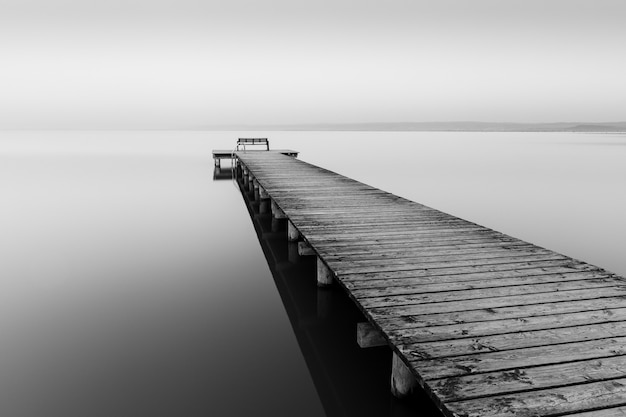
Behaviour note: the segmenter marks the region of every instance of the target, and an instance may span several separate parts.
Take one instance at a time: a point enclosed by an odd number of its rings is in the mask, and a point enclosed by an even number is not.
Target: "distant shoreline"
[[[554,132],[573,133],[626,133],[626,122],[593,122],[589,123],[575,122],[551,123],[507,123],[473,122],[378,122],[374,123],[319,123],[297,124],[219,124],[187,126],[144,126],[77,126],[73,127],[57,126],[46,126],[30,127],[24,126],[0,127],[0,132],[51,131],[267,131],[289,131],[310,132],[321,131],[390,132],[494,132],[542,133]]]
[[[220,130],[233,131],[242,130],[285,131],[396,131],[401,132],[405,131],[442,132],[522,132],[526,133],[537,132],[604,133],[626,133],[626,122],[590,123],[500,123],[478,122],[431,122],[401,123],[346,123],[328,124],[324,123],[316,124],[293,124],[285,125],[281,124],[263,125],[217,125],[201,127],[200,130]]]

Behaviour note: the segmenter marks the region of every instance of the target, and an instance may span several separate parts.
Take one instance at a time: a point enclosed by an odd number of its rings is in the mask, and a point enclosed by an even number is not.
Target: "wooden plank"
[[[410,363],[419,374],[426,380],[444,378],[488,372],[510,370],[532,366],[562,363],[580,360],[585,360],[626,355],[626,337],[615,337],[611,338],[562,344],[557,346],[552,345],[513,350],[497,351],[445,358],[425,359],[418,356],[410,356],[412,352],[404,351],[405,356],[411,357]]]
[[[423,253],[447,251],[464,251],[468,253],[472,251],[483,251],[503,249],[508,249],[514,247],[537,247],[537,246],[521,242],[486,241],[481,239],[474,241],[464,241],[462,244],[452,241],[437,242],[440,244],[427,245],[418,241],[414,244],[401,242],[391,241],[382,242],[377,244],[369,244],[344,246],[336,247],[332,245],[317,244],[316,246],[319,251],[331,255],[348,255],[379,254],[392,253],[398,251],[414,250]]]
[[[522,416],[550,416],[626,405],[626,379],[611,380],[563,387],[547,390],[530,391],[519,393],[448,403],[447,407],[451,412],[463,417]]]
[[[540,255],[474,260],[454,260],[454,258],[447,260],[433,260],[420,263],[416,262],[402,262],[391,264],[377,262],[363,263],[340,261],[328,261],[329,266],[334,270],[336,274],[361,273],[392,271],[409,271],[429,269],[451,269],[461,267],[484,267],[488,265],[509,264],[514,264],[522,262],[535,262],[557,260],[567,260],[568,258],[557,254],[549,255]]]
[[[398,244],[416,245],[422,247],[445,246],[478,243],[495,243],[499,242],[506,243],[510,243],[514,241],[511,237],[489,233],[473,236],[444,235],[440,236],[436,235],[429,235],[413,236],[409,235],[403,236],[396,236],[387,238],[381,237],[353,239],[345,236],[340,239],[335,237],[317,238],[309,238],[316,247],[328,247],[333,246],[340,250],[343,248],[350,248],[356,245],[375,245]]]
[[[433,392],[444,402],[451,402],[485,397],[494,392],[498,395],[534,390],[543,390],[548,388],[600,381],[626,377],[625,356],[615,356],[606,358],[598,358],[552,365],[539,366],[471,375],[462,376],[436,380],[428,383]]]
[[[417,298],[412,305],[409,297],[405,298],[405,304],[397,304],[381,307],[367,307],[368,311],[389,317],[421,314],[452,313],[477,309],[481,309],[490,312],[497,308],[541,304],[552,304],[561,302],[612,297],[618,294],[626,295],[626,286],[614,286],[595,288],[592,293],[587,289],[572,290],[543,293],[473,299],[435,302],[426,302],[421,298]],[[360,304],[364,305],[364,300],[359,300]]]
[[[383,261],[386,265],[414,263],[424,264],[453,258],[457,261],[468,260],[479,260],[495,258],[507,258],[511,259],[519,257],[531,257],[537,255],[551,255],[555,253],[546,249],[536,248],[519,248],[515,249],[507,248],[499,250],[496,249],[487,251],[483,250],[473,250],[465,251],[457,250],[436,252],[438,251],[422,252],[415,249],[410,251],[401,251],[388,253],[355,255],[328,255],[326,251],[320,251],[329,262],[338,262],[349,263],[353,265],[368,265],[374,263],[379,264]]]
[[[607,408],[603,409],[599,409],[591,411],[572,414],[569,414],[570,417],[626,417],[626,406],[619,406],[615,407]]]
[[[424,292],[433,291],[438,287],[442,290],[446,289],[450,291],[483,288],[491,288],[503,286],[558,282],[609,277],[613,275],[599,271],[573,272],[565,268],[555,270],[543,268],[536,269],[507,271],[506,273],[479,273],[445,276],[429,276],[389,279],[379,279],[373,278],[362,280],[348,280],[341,278],[344,284],[355,296],[364,297],[358,292],[367,289],[373,289],[377,291],[374,295],[379,296],[405,293],[405,288],[417,286],[424,286]]]
[[[626,301],[625,296],[615,296],[615,294],[597,297],[593,294],[578,294],[579,298],[556,302],[541,302],[534,304],[482,308],[471,304],[460,305],[456,311],[427,312],[422,308],[405,311],[395,311],[388,309],[371,309],[367,311],[387,333],[399,329],[421,328],[428,327],[485,322],[499,320],[518,320],[525,323],[532,318],[540,318],[545,315],[554,318],[558,315],[573,313],[589,314],[591,318],[596,312],[626,307]]]
[[[366,273],[343,273],[339,274],[342,281],[356,281],[376,279],[394,280],[399,279],[427,277],[449,277],[453,281],[471,280],[475,279],[486,278],[483,274],[491,274],[492,277],[500,276],[504,273],[516,275],[523,275],[526,271],[530,275],[540,270],[550,273],[592,271],[603,271],[595,267],[589,265],[573,263],[568,257],[563,259],[527,262],[527,261],[509,263],[505,264],[460,266],[456,267],[435,269],[431,268],[426,268],[419,270],[387,271],[378,271]],[[443,283],[447,278],[441,278]]]
[[[409,343],[402,345],[402,350],[412,357],[425,358],[439,358],[468,355],[484,352],[491,352],[561,344],[616,337],[626,337],[626,321],[595,324],[589,324],[577,326],[508,333],[478,337],[464,337],[453,339],[429,342]]]
[[[359,299],[371,298],[375,300],[404,295],[438,293],[460,293],[468,299],[480,296],[495,296],[499,294],[528,291],[538,291],[550,289],[555,290],[564,290],[570,288],[589,288],[609,284],[619,284],[625,282],[621,277],[609,276],[598,276],[594,273],[560,274],[554,274],[482,280],[457,282],[433,283],[426,283],[416,282],[399,286],[390,286],[384,285],[385,281],[380,286],[360,288],[358,284],[364,282],[350,283],[345,284],[354,296]]]
[[[423,326],[415,327],[398,327],[394,328],[387,323],[382,323],[390,339],[394,340],[399,345],[407,345],[420,342],[442,341],[463,338],[477,338],[501,334],[570,327],[594,324],[602,324],[626,321],[626,307],[617,307],[598,310],[579,311],[571,313],[550,314],[546,315],[521,317],[506,319],[498,319],[483,321],[471,321],[460,323]]]
[[[555,283],[550,283],[530,285],[525,285],[491,288],[488,292],[483,289],[474,290],[405,294],[380,297],[355,297],[363,307],[370,309],[376,308],[415,309],[414,305],[429,304],[438,304],[432,308],[445,308],[443,303],[458,302],[460,307],[475,302],[477,306],[485,306],[482,308],[490,308],[511,305],[533,304],[542,300],[549,301],[551,296],[553,300],[560,300],[574,298],[585,292],[590,291],[597,295],[606,294],[613,295],[620,291],[626,292],[626,286],[615,285],[615,282],[606,281],[602,279]],[[424,306],[424,310],[430,310],[430,306]]]

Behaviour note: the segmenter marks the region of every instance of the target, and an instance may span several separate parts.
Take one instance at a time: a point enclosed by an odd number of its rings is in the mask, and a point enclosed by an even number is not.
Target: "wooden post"
[[[248,170],[244,165],[243,170],[243,177],[244,187],[248,187],[249,178],[248,171]]]
[[[270,198],[269,195],[265,189],[259,184],[259,195],[260,199],[266,199]]]
[[[248,190],[249,192],[253,192],[254,190],[254,176],[250,173],[249,172],[248,181]]]
[[[387,345],[387,342],[382,333],[371,324],[368,322],[361,322],[357,324],[357,343],[361,348],[365,348],[383,346]]]
[[[257,201],[259,200],[259,186],[258,182],[255,177],[255,179],[253,179],[253,186],[254,196],[254,200]]]
[[[315,251],[312,248],[308,243],[304,241],[300,241],[299,243],[298,241],[298,254],[301,256],[307,256],[316,255]]]
[[[398,398],[404,398],[412,394],[417,384],[415,377],[406,365],[400,358],[396,352],[394,352],[392,362],[391,387],[391,391],[394,396]]]
[[[295,242],[299,240],[300,234],[296,227],[295,227],[291,221],[292,220],[288,220],[288,231],[287,233],[288,241],[293,242]],[[297,245],[296,247],[296,252],[297,250]]]
[[[214,161],[215,167],[220,168],[221,166],[221,159],[219,158],[214,158]]]
[[[272,212],[273,216],[277,219],[286,219],[287,217],[286,215],[275,202],[276,201],[272,200],[271,205]]]
[[[332,273],[325,263],[318,256],[317,261],[317,283],[318,287],[326,287],[331,285],[333,281]]]

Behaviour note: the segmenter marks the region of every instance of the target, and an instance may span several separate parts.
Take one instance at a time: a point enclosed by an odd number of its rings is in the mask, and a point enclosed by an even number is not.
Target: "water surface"
[[[272,147],[299,149],[300,158],[416,201],[608,269],[626,275],[625,240],[626,137],[622,135],[511,133],[270,132],[40,132],[36,133],[4,133],[0,138],[0,335],[0,414],[14,416],[71,416],[342,415],[363,415],[362,403],[380,415],[402,415],[409,410],[428,410],[419,404],[405,407],[386,396],[388,352],[350,350],[351,329],[359,317],[336,291],[320,296],[314,287],[312,267],[307,260],[289,259],[289,247],[253,204],[250,208],[232,181],[214,181],[210,151],[215,148],[231,149],[239,136],[269,136]],[[371,370],[360,374],[364,364],[371,363]],[[324,314],[345,319],[329,321]]]

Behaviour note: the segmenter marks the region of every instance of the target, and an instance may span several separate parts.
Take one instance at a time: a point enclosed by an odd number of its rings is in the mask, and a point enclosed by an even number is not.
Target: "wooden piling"
[[[405,398],[413,393],[417,385],[416,378],[395,351],[392,360],[391,387],[391,391],[394,396],[398,398]]]
[[[368,348],[373,347],[384,346],[388,344],[382,333],[369,322],[361,322],[357,324],[357,344],[362,348]]]
[[[244,185],[245,186],[247,190],[247,188],[249,184],[249,172],[247,167],[243,165],[242,174]]]
[[[288,226],[287,237],[290,242],[294,242],[298,241],[300,237],[300,233],[290,220],[287,221]],[[297,250],[297,245],[296,247],[296,252]]]
[[[298,241],[298,252],[300,256],[310,256],[315,255],[315,251],[313,249],[308,243],[304,241],[300,241],[299,243]]]
[[[270,198],[270,197],[267,191],[259,184],[259,198],[262,199],[266,199]]]
[[[317,283],[318,287],[326,287],[331,285],[333,281],[333,276],[332,272],[324,262],[318,256],[317,261]]]
[[[287,217],[283,211],[276,203],[273,199],[271,202],[271,206],[272,214],[276,219],[286,219]]]

